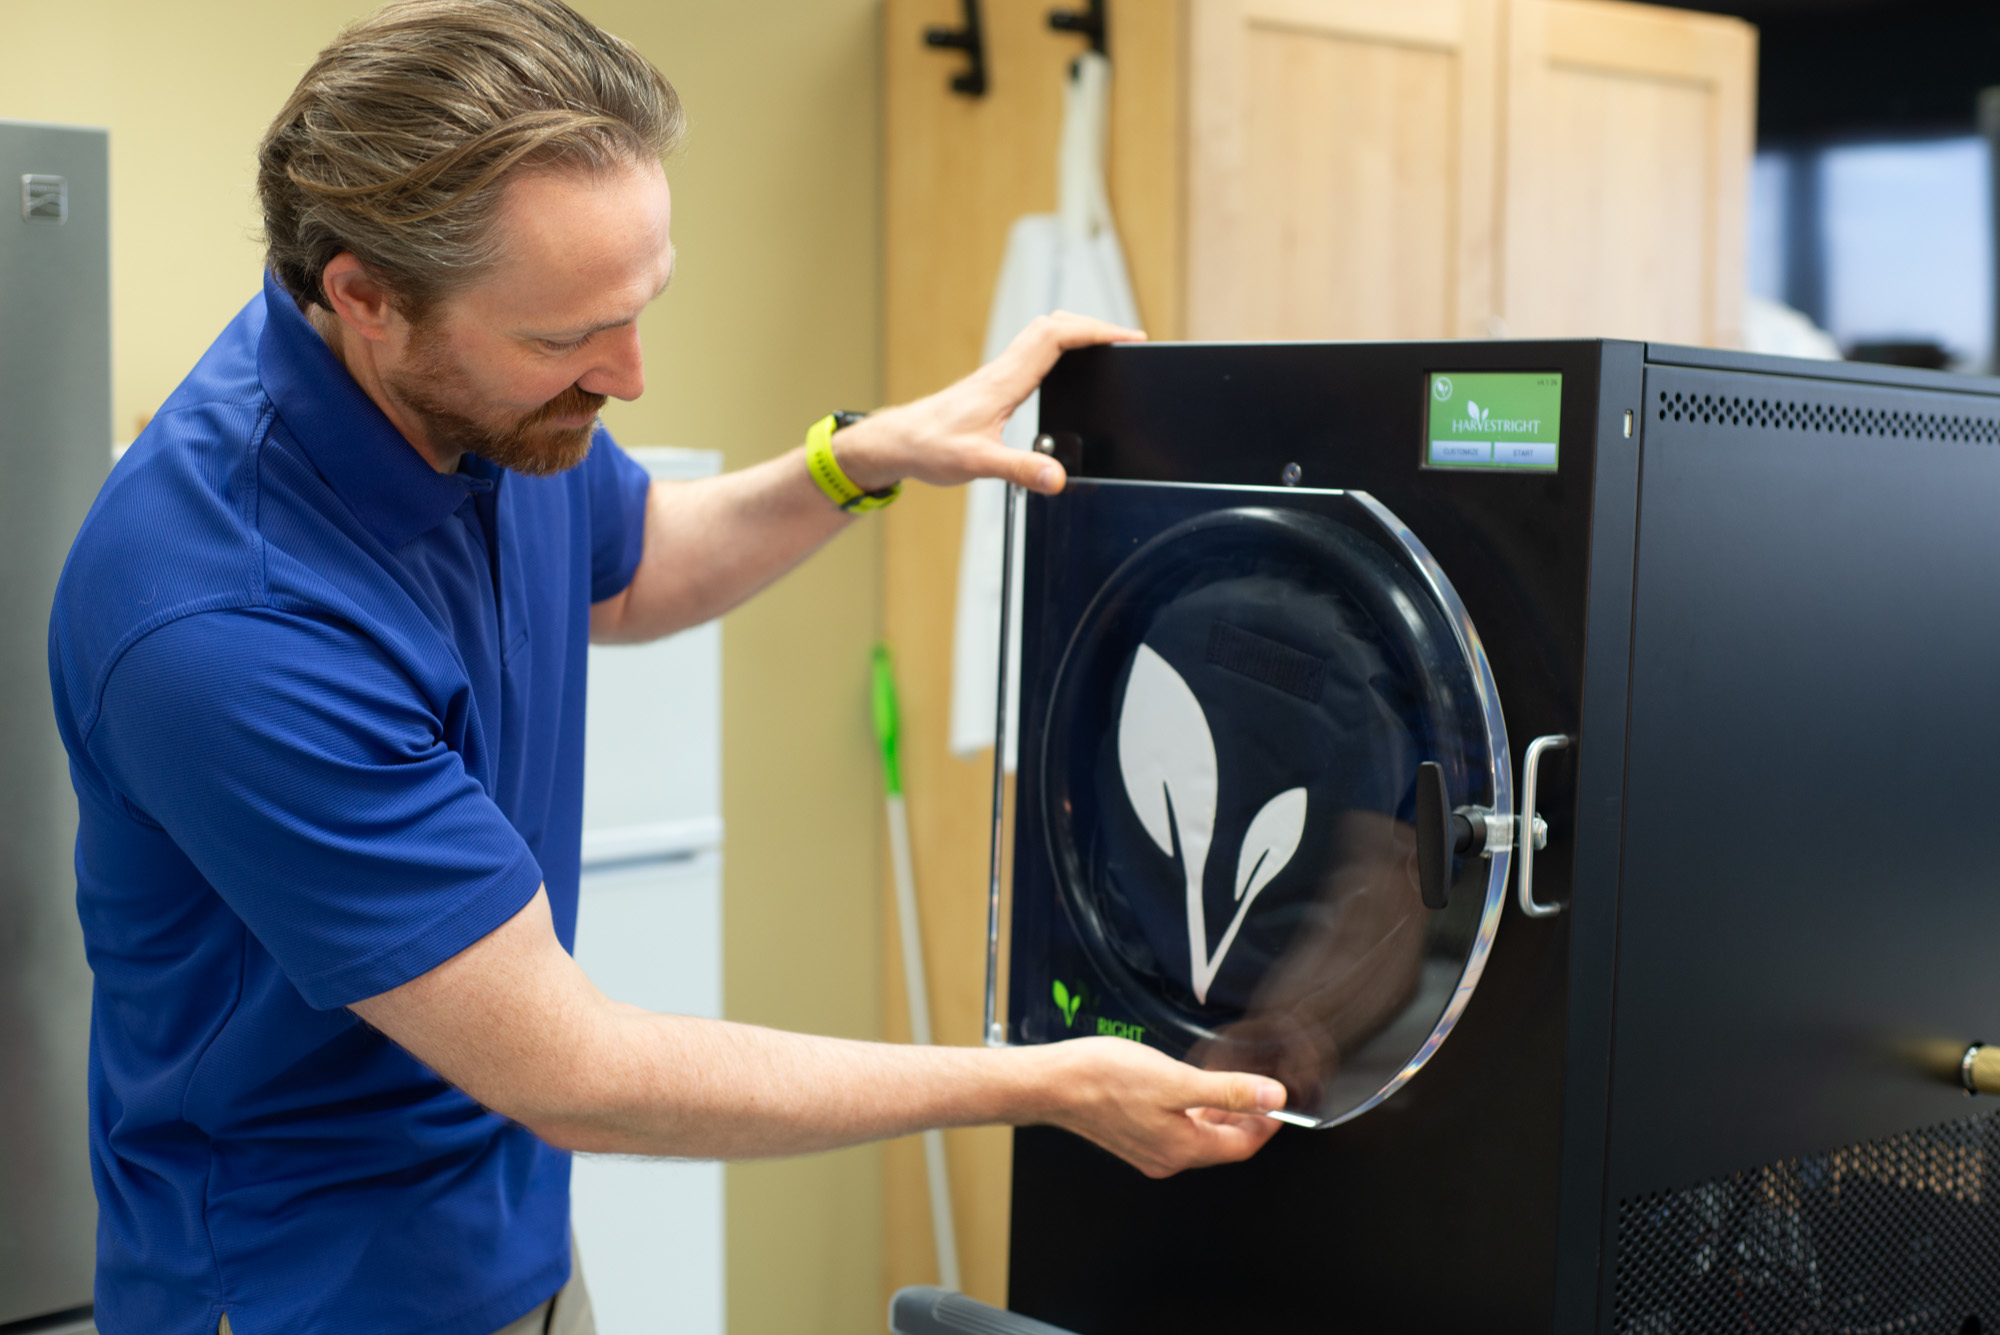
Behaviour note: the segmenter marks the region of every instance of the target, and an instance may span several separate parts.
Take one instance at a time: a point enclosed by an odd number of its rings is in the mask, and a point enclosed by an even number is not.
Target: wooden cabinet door
[[[1730,347],[1738,341],[1742,298],[1745,203],[1753,134],[1756,30],[1736,20],[1604,0],[1510,0],[1507,31],[1504,239],[1500,292],[1505,334],[1515,337],[1627,337]]]
[[[1200,339],[1443,338],[1491,333],[1499,0],[1191,0],[1187,62],[1187,336]]]

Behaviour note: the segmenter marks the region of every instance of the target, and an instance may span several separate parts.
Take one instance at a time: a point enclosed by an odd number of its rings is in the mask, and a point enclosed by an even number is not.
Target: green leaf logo
[[[1064,1015],[1066,1028],[1072,1025],[1077,1011],[1082,999],[1080,993],[1072,995],[1063,982],[1057,979],[1053,984],[1053,996],[1059,1011]]]

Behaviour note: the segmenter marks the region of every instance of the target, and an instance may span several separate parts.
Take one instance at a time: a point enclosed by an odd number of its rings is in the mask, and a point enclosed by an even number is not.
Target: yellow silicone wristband
[[[862,513],[879,509],[891,503],[901,492],[901,483],[876,492],[865,492],[849,479],[834,458],[831,440],[837,425],[835,416],[830,414],[811,425],[806,435],[807,463],[809,474],[825,495],[839,508],[850,513]]]

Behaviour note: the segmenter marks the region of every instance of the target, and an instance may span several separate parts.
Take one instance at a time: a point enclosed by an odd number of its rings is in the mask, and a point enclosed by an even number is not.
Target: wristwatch
[[[901,493],[901,482],[876,491],[865,491],[848,478],[835,459],[831,443],[835,432],[863,420],[866,414],[837,410],[814,423],[806,433],[807,468],[814,481],[835,505],[848,513],[862,513],[879,509],[889,504]]]

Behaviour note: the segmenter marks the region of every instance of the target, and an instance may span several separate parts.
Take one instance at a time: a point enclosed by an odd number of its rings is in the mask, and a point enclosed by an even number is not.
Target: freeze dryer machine
[[[2000,1121],[1957,1085],[1961,1056],[2000,1021],[2000,381],[1619,342],[1117,346],[1066,356],[1041,391],[1042,439],[1074,476],[1064,495],[1027,500],[1006,1042],[1115,1034],[1209,1066],[1271,1072],[1289,1089],[1288,1126],[1251,1162],[1153,1182],[1065,1132],[1015,1134],[1010,1306],[1085,1335],[1242,1331],[1971,1332],[2000,1326]]]

